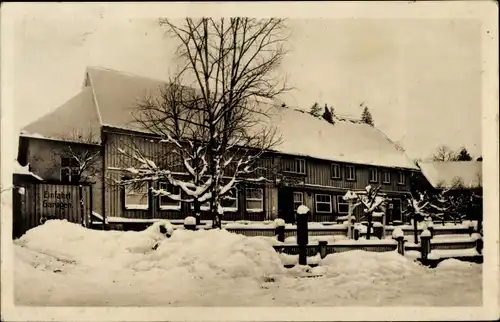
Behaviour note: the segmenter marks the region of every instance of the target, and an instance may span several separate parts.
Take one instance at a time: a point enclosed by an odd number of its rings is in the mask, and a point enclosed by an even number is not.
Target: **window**
[[[237,202],[237,192],[236,188],[231,188],[233,189],[229,190],[227,194],[220,199],[220,203],[224,211],[234,212],[237,211],[238,207]]]
[[[332,211],[331,197],[330,195],[322,194],[316,194],[316,212],[319,213],[331,213]]]
[[[337,198],[337,212],[340,214],[348,214],[349,209],[349,205],[348,201],[344,200],[342,195],[338,195]]]
[[[403,185],[405,184],[405,173],[403,171],[399,171],[399,175],[398,184]]]
[[[383,183],[390,183],[390,172],[386,170],[384,170],[383,173]]]
[[[306,173],[305,166],[305,160],[303,159],[295,159],[294,163],[294,167],[293,171],[297,173],[304,174]]]
[[[80,181],[80,167],[78,162],[75,158],[67,157],[61,157],[61,159],[60,180],[63,182],[70,183],[76,183]]]
[[[263,189],[261,188],[247,188],[246,191],[246,210],[250,212],[262,212],[263,210]]]
[[[376,168],[372,168],[371,170],[370,168],[370,182],[378,182],[378,170]]]
[[[300,205],[303,205],[303,192],[293,192],[293,201],[294,211],[296,211]]]
[[[340,165],[338,164],[332,164],[331,168],[332,172],[332,178],[336,179],[340,179],[341,177]]]
[[[353,166],[348,166],[350,165],[346,166],[346,170],[347,174],[346,175],[346,179],[350,181],[355,181],[356,179],[355,167]]]
[[[131,185],[125,187],[125,208],[133,210],[145,210],[149,209],[149,189],[147,183],[141,183],[143,184]]]
[[[179,200],[175,200],[175,198],[180,198],[180,188],[169,183],[164,182],[160,182],[159,187],[160,189],[164,190],[170,194],[172,195],[172,197],[164,195],[160,195],[159,198],[159,206],[161,210],[180,210],[181,206],[181,202]]]

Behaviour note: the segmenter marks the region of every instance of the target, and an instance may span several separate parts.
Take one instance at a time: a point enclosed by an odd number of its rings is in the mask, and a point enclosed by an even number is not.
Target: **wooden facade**
[[[391,198],[389,220],[404,220],[401,214],[407,195],[410,190],[410,170],[369,166],[361,164],[353,164],[273,153],[269,153],[260,160],[262,166],[270,170],[263,174],[269,181],[259,184],[238,183],[235,189],[236,206],[224,210],[224,220],[271,220],[278,217],[284,218],[289,222],[294,222],[294,213],[300,201],[311,209],[313,221],[333,221],[339,216],[347,215],[347,203],[341,198],[349,190],[362,190],[368,185],[376,186],[381,185],[381,191]],[[103,171],[106,184],[102,213],[108,216],[148,219],[160,218],[165,219],[182,219],[193,212],[191,204],[181,202],[175,207],[161,208],[161,197],[154,196],[149,192],[144,198],[140,207],[127,207],[124,188],[114,183],[124,178],[123,168],[135,166],[119,152],[118,148],[134,147],[157,164],[174,164],[175,159],[168,145],[159,142],[158,138],[146,134],[105,127],[102,132],[103,144]],[[248,189],[262,190],[262,201],[256,200],[261,206],[260,211],[249,210],[247,201]],[[207,210],[202,208],[201,219],[212,219]],[[179,177],[183,176],[183,168],[180,166],[172,169]],[[148,182],[148,188],[152,185],[158,188],[161,182]],[[362,210],[359,206],[356,212],[358,216],[362,215]]]
[[[68,184],[28,181],[22,176],[14,175],[13,181],[15,188],[13,191],[13,237],[18,238],[28,230],[42,224],[47,220],[52,219],[59,219],[82,225],[88,226],[90,215],[93,210],[93,188],[91,184],[84,185]]]
[[[346,216],[348,207],[342,198],[348,190],[361,191],[368,185],[381,186],[381,191],[391,198],[387,216],[388,222],[395,220],[405,221],[402,214],[407,196],[411,190],[410,179],[414,171],[407,169],[400,169],[341,162],[269,152],[259,160],[260,166],[266,169],[255,175],[267,177],[267,181],[260,183],[238,183],[234,190],[231,205],[225,209],[224,220],[272,220],[278,217],[285,218],[287,222],[293,222],[297,205],[304,204],[312,211],[311,221],[336,221],[339,216]],[[135,147],[148,158],[160,166],[176,164],[176,160],[168,144],[159,143],[159,138],[152,135],[103,126],[101,130],[101,145],[84,146],[75,142],[72,148],[83,148],[100,149],[98,164],[100,168],[98,177],[93,186],[93,203],[95,211],[106,217],[118,217],[144,219],[182,219],[193,212],[191,204],[181,202],[173,204],[148,192],[141,202],[140,207],[128,207],[126,191],[118,183],[126,175],[121,169],[137,166],[117,150]],[[50,139],[21,137],[19,159],[25,164],[29,163],[32,171],[46,180],[55,181],[60,179],[61,163],[56,153],[70,143]],[[210,220],[211,216],[207,209],[201,208],[201,220]],[[171,169],[182,178],[184,169],[180,165]],[[153,184],[157,189],[161,182],[150,182],[144,187],[145,191]],[[354,212],[360,218],[363,210],[359,206]]]

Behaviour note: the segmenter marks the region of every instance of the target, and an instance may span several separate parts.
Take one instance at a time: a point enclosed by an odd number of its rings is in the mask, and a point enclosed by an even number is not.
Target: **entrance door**
[[[394,198],[392,204],[393,204],[392,215],[392,221],[402,221],[401,204],[401,199],[397,198]]]
[[[284,219],[286,223],[293,223],[294,221],[293,195],[292,189],[288,187],[280,187],[278,190],[278,216]]]

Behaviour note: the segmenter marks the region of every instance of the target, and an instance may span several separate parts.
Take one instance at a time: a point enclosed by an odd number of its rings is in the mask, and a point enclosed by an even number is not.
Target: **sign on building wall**
[[[22,186],[24,190],[24,194],[16,194],[14,200],[14,208],[13,214],[16,220],[16,227],[14,229],[16,237],[30,229],[39,225],[50,219],[58,219],[84,225],[88,224],[88,219],[93,208],[92,201],[92,187],[88,185],[79,186],[79,185],[54,184],[50,183],[21,183],[17,186]]]

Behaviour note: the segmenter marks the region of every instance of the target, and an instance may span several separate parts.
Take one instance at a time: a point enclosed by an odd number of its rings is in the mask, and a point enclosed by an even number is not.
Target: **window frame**
[[[305,175],[306,173],[306,160],[302,158],[295,158],[294,161],[294,166],[293,171],[294,173],[303,174]],[[299,171],[301,170],[300,168],[302,164],[303,171]],[[297,165],[298,163],[299,167],[297,169]]]
[[[147,205],[131,204],[134,206],[128,205],[127,204],[127,195],[128,197],[127,190],[127,186],[123,187],[123,208],[126,210],[149,210],[151,205],[150,199],[151,193],[150,188],[150,184],[147,182],[142,182],[144,183],[142,184],[146,186],[146,191],[145,196],[147,201]]]
[[[299,206],[304,204],[304,193],[301,191],[294,191],[293,194],[293,202],[294,212],[296,212]],[[295,199],[295,196],[300,194],[301,198],[300,205],[299,204],[296,208],[295,206],[297,202]]]
[[[354,165],[346,165],[346,181],[356,181],[356,169]],[[352,169],[352,175],[354,176],[350,177],[349,174],[350,174],[349,169]]]
[[[332,201],[332,196],[329,194],[315,194],[315,212],[318,213],[331,213],[333,212]],[[319,211],[318,208],[318,204],[329,204],[329,211]],[[318,197],[320,196],[328,196],[329,198],[329,202],[318,201]]]
[[[223,207],[221,204],[223,211],[232,212],[237,212],[238,210],[238,199],[239,193],[237,188],[235,187],[230,188],[235,190],[235,196],[233,197],[226,195],[221,197],[221,201],[223,199],[235,200],[235,207]],[[200,211],[201,209],[201,204],[200,206]]]
[[[263,212],[264,210],[264,189],[261,187],[249,187],[245,188],[245,208],[247,212]],[[249,193],[248,194],[249,190],[259,190],[262,192],[260,193],[261,197],[259,198],[250,198],[248,197]],[[248,201],[259,201],[261,206],[260,208],[249,208],[248,205]]]
[[[349,202],[345,200],[344,200],[342,195],[337,195],[337,213],[343,215],[347,215],[349,212],[349,207],[348,210],[345,212],[341,212],[340,209],[340,205],[347,205],[348,208],[349,206]]]
[[[181,208],[181,203],[180,199],[179,201],[172,200],[171,199],[172,203],[176,201],[177,205],[162,205],[162,198],[170,198],[167,196],[159,195],[158,198],[158,206],[159,210],[174,210],[179,211]],[[182,195],[181,194],[181,190],[180,187],[177,187],[168,182],[158,182],[158,188],[160,189],[164,189],[168,190],[169,185],[170,187],[177,188],[179,193],[178,196]],[[162,186],[166,186],[166,188],[162,188]]]
[[[77,162],[74,158],[65,156],[61,156],[60,158],[60,162],[59,177],[60,181],[66,183],[76,183],[80,182],[81,175],[79,174],[80,172],[80,167]],[[62,172],[64,171],[68,171],[68,180],[63,180],[63,176]],[[73,173],[76,169],[77,174],[73,174]],[[67,164],[63,166],[64,163],[68,163]],[[63,162],[63,160],[67,161],[67,162]]]
[[[390,184],[391,182],[391,172],[388,170],[383,170],[382,173],[382,182],[385,184]],[[386,182],[386,175],[388,175],[388,179]]]
[[[341,180],[342,178],[341,168],[340,164],[336,163],[332,163],[331,166],[331,175],[332,179]],[[335,170],[334,169],[338,170],[338,175],[336,176]]]
[[[378,169],[376,168],[370,168],[370,173],[369,182],[372,183],[378,183],[379,181],[379,176]],[[372,174],[375,173],[375,179],[372,178]]]
[[[398,185],[405,185],[406,183],[406,177],[404,172],[403,171],[399,171],[398,174]],[[402,178],[403,180],[400,179]]]

